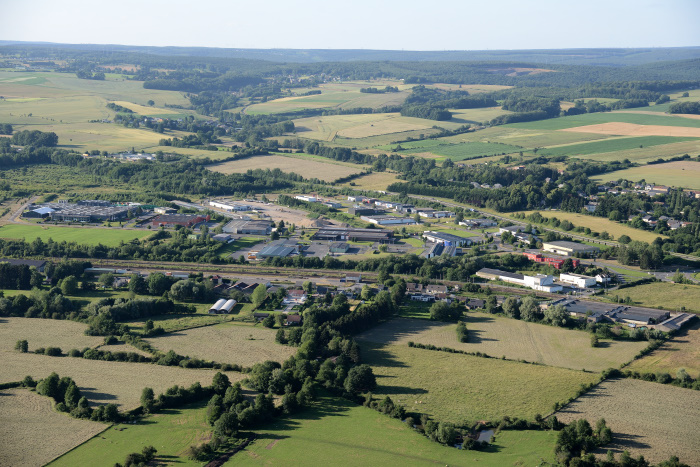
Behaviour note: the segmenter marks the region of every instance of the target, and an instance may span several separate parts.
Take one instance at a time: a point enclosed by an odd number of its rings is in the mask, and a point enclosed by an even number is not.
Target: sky
[[[434,50],[483,50],[516,49],[665,47],[700,46],[700,0],[445,0],[427,1],[405,0],[359,0],[338,2],[331,0],[117,0],[0,0],[3,17],[0,40],[33,41],[82,44],[108,44],[237,48]]]

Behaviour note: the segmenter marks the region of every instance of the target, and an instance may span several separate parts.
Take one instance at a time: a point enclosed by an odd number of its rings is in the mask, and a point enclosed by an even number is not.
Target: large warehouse
[[[325,227],[318,230],[312,237],[313,240],[349,241],[369,241],[383,243],[394,243],[393,232],[389,230],[377,229],[342,228],[330,227]]]
[[[223,229],[224,232],[233,234],[254,235],[269,235],[272,229],[270,221],[262,220],[235,220],[228,223]]]
[[[593,255],[599,253],[600,249],[597,247],[579,243],[570,241],[553,241],[544,243],[542,248],[544,251],[567,256],[573,256],[580,255],[584,256]]]

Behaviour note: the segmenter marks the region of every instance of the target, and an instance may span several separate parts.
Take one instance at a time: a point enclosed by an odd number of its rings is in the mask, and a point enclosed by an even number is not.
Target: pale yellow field
[[[337,164],[320,162],[313,160],[277,155],[269,155],[267,156],[260,156],[208,166],[210,170],[227,174],[234,173],[244,173],[249,170],[262,169],[273,169],[278,168],[284,172],[292,172],[307,178],[316,178],[326,181],[333,181],[349,175],[359,173],[363,170],[364,166],[357,165],[355,168]]]
[[[171,109],[154,107],[136,104],[132,102],[124,101],[114,101],[115,104],[125,107],[140,115],[146,116],[157,115],[179,114],[182,113],[180,109]]]
[[[0,426],[0,466],[31,467],[43,465],[84,442],[106,429],[108,425],[97,422],[72,418],[67,414],[56,412],[52,406],[52,399],[37,394],[27,389],[18,388],[0,391],[0,412],[2,419]]]
[[[593,349],[590,345],[590,334],[580,331],[575,331],[480,313],[469,312],[466,321],[470,341],[466,343],[458,342],[456,335],[456,325],[415,319],[396,319],[376,327],[357,337],[372,342],[406,345],[410,341],[428,345],[442,346],[470,352],[481,352],[496,358],[503,356],[509,359],[541,363],[547,365],[573,369],[599,371],[611,367],[616,367],[631,360],[647,343],[641,342],[606,341],[604,346]]]
[[[510,111],[504,110],[499,107],[491,107],[487,108],[467,109],[450,109],[453,115],[452,122],[461,122],[471,124],[478,124],[487,122],[498,116],[511,113]]]
[[[512,88],[512,86],[500,85],[472,84],[463,84],[461,85],[457,84],[437,83],[430,85],[426,85],[426,87],[431,87],[446,90],[460,90],[469,92],[471,94],[475,94],[495,91]]]
[[[395,173],[387,172],[374,172],[370,174],[362,176],[342,185],[348,187],[353,186],[358,189],[365,190],[386,191],[388,185],[389,185],[399,180],[398,179]],[[350,185],[350,183],[354,183],[354,185]]]
[[[138,406],[142,389],[150,386],[157,395],[173,385],[182,385],[187,387],[198,381],[203,386],[210,385],[216,370],[187,369],[143,363],[112,362],[69,357],[52,357],[28,353],[24,354],[14,351],[0,351],[3,367],[0,377],[0,383],[18,381],[29,375],[36,379],[45,378],[53,372],[73,378],[83,394],[95,405],[114,403],[120,406],[120,410],[129,410]],[[227,371],[227,375],[232,382],[243,379],[244,374]]]
[[[651,125],[643,125],[620,122],[610,122],[606,123],[582,126],[564,129],[558,131],[574,132],[595,133],[611,135],[646,136],[664,136],[687,137],[700,137],[700,128],[673,126]]]
[[[466,133],[441,139],[452,143],[477,141],[480,142],[497,142],[526,147],[524,148],[545,147],[597,140],[606,139],[610,136],[590,133],[571,133],[543,130],[534,130],[512,127],[496,126],[474,132]]]
[[[657,184],[661,184],[674,187],[680,187],[694,189],[700,189],[700,163],[692,161],[676,161],[666,163],[634,167],[620,171],[612,172],[591,178],[595,180],[617,180],[621,178],[636,181],[644,179],[648,183]]]
[[[593,426],[599,418],[604,418],[614,434],[613,443],[601,449],[599,454],[604,455],[609,448],[619,457],[623,450],[628,450],[633,457],[643,455],[648,462],[657,463],[668,459],[673,455],[678,456],[681,462],[696,466],[700,460],[700,447],[697,429],[697,422],[700,418],[700,391],[685,389],[672,386],[632,379],[618,379],[604,382],[560,411],[555,414],[559,420],[566,423],[585,417]]]
[[[296,130],[299,136],[306,138],[327,141],[333,141],[341,133],[347,137],[356,138],[414,130],[425,130],[431,125],[401,122],[399,114],[362,114],[360,115],[339,115],[319,117],[312,117],[295,120]]]
[[[164,352],[172,349],[179,354],[197,358],[217,361],[223,363],[238,364],[244,367],[250,367],[254,364],[269,360],[282,362],[295,353],[295,348],[279,344],[275,342],[276,331],[259,326],[238,325],[233,323],[228,323],[213,326],[209,326],[171,333],[160,336],[144,339],[156,348]]]
[[[675,377],[678,370],[682,368],[686,370],[691,377],[695,379],[700,378],[700,320],[696,319],[694,324],[689,328],[683,331],[672,339],[666,342],[658,349],[646,356],[633,362],[626,368],[634,371],[658,373],[661,372],[666,372]]]
[[[633,240],[637,240],[647,242],[651,242],[658,237],[666,238],[666,236],[651,232],[636,229],[610,220],[606,218],[589,215],[560,211],[538,211],[543,217],[550,218],[555,217],[561,221],[567,220],[575,226],[588,227],[593,231],[601,233],[605,230],[616,239],[623,235],[627,235]],[[526,215],[529,215],[536,211],[521,211]]]
[[[638,163],[644,163],[662,158],[667,158],[689,154],[691,155],[700,154],[700,139],[640,148],[636,148],[605,153],[582,155],[575,155],[570,157],[581,159],[586,159],[598,161],[621,161],[625,159]]]
[[[64,353],[73,348],[81,349],[85,347],[95,347],[103,342],[103,338],[98,336],[87,336],[83,333],[87,327],[85,324],[66,320],[10,317],[8,318],[0,318],[0,351],[13,351],[15,344],[18,340],[27,340],[30,352],[41,347],[60,347]]]

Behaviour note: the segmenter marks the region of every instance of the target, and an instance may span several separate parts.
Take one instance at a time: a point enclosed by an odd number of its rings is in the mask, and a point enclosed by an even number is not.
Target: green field
[[[624,289],[619,292],[619,295],[624,297],[629,296],[635,304],[642,306],[653,307],[661,307],[665,309],[678,311],[684,309],[691,312],[700,313],[700,285],[684,284],[676,284],[665,282],[654,282]]]
[[[538,130],[558,130],[572,128],[580,126],[591,125],[613,122],[619,122],[646,125],[674,126],[700,128],[700,120],[676,116],[644,114],[638,113],[614,112],[605,112],[601,113],[596,113],[577,115],[537,121],[516,123],[507,125],[508,127]]]
[[[244,450],[236,454],[226,465],[269,465],[292,466],[317,465],[362,465],[395,466],[449,465],[456,466],[478,465],[485,466],[536,465],[543,461],[553,462],[553,447],[557,432],[545,431],[502,431],[496,437],[493,447],[483,452],[459,450],[434,443],[399,421],[367,408],[355,405],[340,398],[323,397],[314,408],[296,415],[291,419],[281,419],[256,431],[258,438]]]
[[[264,239],[252,237],[242,237],[233,241],[235,242],[230,243],[219,249],[219,258],[225,258],[238,251],[242,249],[249,248],[255,245],[264,241]]]
[[[427,145],[422,148],[418,148],[401,151],[401,154],[411,155],[412,154],[418,154],[427,152],[457,161],[486,156],[507,154],[521,151],[523,148],[516,146],[500,143],[472,142],[453,144],[442,144],[435,140],[436,145]]]
[[[643,147],[650,147],[698,139],[694,138],[673,137],[659,136],[647,136],[645,137],[636,137],[612,138],[602,141],[598,141],[547,148],[540,150],[542,154],[557,156],[565,156],[584,155],[606,153]]]
[[[604,174],[591,178],[594,180],[604,181],[624,179],[635,181],[645,180],[647,183],[694,189],[700,189],[700,162],[688,161],[677,161],[636,167]]]
[[[365,343],[363,347],[363,361],[372,366],[377,378],[378,386],[374,392],[378,396],[388,395],[411,411],[427,413],[438,419],[461,424],[481,420],[495,420],[506,416],[533,419],[536,414],[548,414],[554,404],[574,395],[580,384],[597,381],[598,375],[573,370],[492,359],[413,348],[403,345],[388,345]]]
[[[11,224],[0,227],[0,238],[25,239],[28,243],[40,237],[44,242],[51,238],[57,242],[64,241],[82,244],[95,245],[102,244],[106,246],[117,246],[122,242],[128,242],[135,239],[143,239],[154,233],[147,230],[134,230],[101,228],[86,228],[30,225]]]
[[[186,466],[198,466],[202,463],[186,458],[185,452],[191,445],[198,444],[208,439],[212,428],[206,421],[206,402],[201,402],[179,409],[168,409],[140,420],[134,424],[116,425],[60,457],[48,465],[55,466],[112,466],[117,462],[122,463],[129,453],[141,451],[145,446],[152,445],[157,449],[157,459],[161,461]]]
[[[690,376],[695,379],[700,378],[700,320],[696,319],[694,323],[685,328],[675,335],[671,340],[664,342],[660,348],[640,359],[636,360],[629,365],[627,369],[635,371],[655,373],[665,372],[675,377],[677,373],[680,369],[685,369]]]

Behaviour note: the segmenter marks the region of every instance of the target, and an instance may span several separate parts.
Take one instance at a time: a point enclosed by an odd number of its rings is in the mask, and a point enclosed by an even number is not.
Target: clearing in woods
[[[14,351],[15,343],[19,340],[27,340],[30,353],[39,347],[59,347],[65,352],[73,348],[81,349],[85,347],[94,347],[99,345],[104,341],[104,337],[84,335],[86,325],[75,321],[16,317],[2,317],[0,321],[0,351]]]
[[[235,161],[231,161],[220,164],[208,166],[210,170],[227,174],[236,173],[245,173],[249,170],[264,169],[273,169],[277,168],[284,172],[288,172],[295,173],[307,179],[316,178],[325,181],[331,182],[344,177],[362,172],[365,166],[359,165],[349,166],[329,162],[327,163],[300,157],[291,157],[279,155],[268,155],[266,156],[257,156]]]
[[[647,183],[694,189],[700,189],[700,162],[690,161],[676,161],[664,163],[634,167],[597,176],[591,179],[601,181],[624,179],[634,181],[638,181],[644,179]]]
[[[670,340],[666,342],[658,349],[640,359],[634,361],[626,368],[633,371],[657,373],[665,372],[675,377],[678,370],[685,369],[692,378],[696,379],[700,378],[700,320],[696,320],[690,327],[684,329],[677,334]]]
[[[295,353],[295,348],[279,344],[275,342],[276,331],[259,326],[242,325],[233,323],[222,324],[181,331],[145,339],[144,340],[162,351],[166,352],[171,349],[181,355],[250,367],[256,363],[270,360],[282,362]]]
[[[444,446],[431,441],[399,421],[373,410],[352,403],[340,398],[322,397],[313,407],[297,414],[290,419],[282,418],[255,430],[258,435],[257,439],[245,449],[234,456],[225,465],[255,466],[260,465],[296,466],[315,465],[370,465],[393,466],[460,465],[500,466],[507,465],[536,465],[541,462],[553,462],[553,450],[557,432],[545,431],[502,431],[496,438],[493,445],[484,451],[466,451]]]
[[[67,414],[57,412],[53,408],[53,402],[51,398],[39,395],[27,389],[17,388],[0,391],[0,412],[2,419],[0,426],[0,465],[5,466],[26,467],[43,465],[84,442],[106,429],[108,425],[97,422],[72,418]]]
[[[3,363],[3,370],[0,374],[0,383],[20,381],[29,374],[36,380],[44,378],[55,372],[61,377],[66,376],[73,378],[84,396],[88,398],[93,406],[114,403],[120,406],[120,410],[129,410],[139,406],[141,393],[144,387],[152,387],[156,395],[175,385],[188,387],[197,381],[203,386],[210,385],[216,371],[204,369],[188,369],[145,363],[133,363],[95,360],[69,357],[54,357],[14,351],[0,351]],[[227,376],[233,382],[244,379],[243,373],[227,372]]]
[[[609,448],[618,455],[624,450],[628,450],[633,457],[643,455],[648,462],[657,463],[668,459],[673,455],[677,455],[682,463],[696,464],[700,458],[700,447],[698,443],[697,422],[700,418],[700,391],[690,390],[662,384],[631,379],[618,379],[605,381],[555,414],[560,421],[567,423],[584,417],[592,424],[603,417],[613,432],[613,443],[604,447],[599,454],[604,455]]]
[[[378,385],[373,393],[379,397],[389,396],[408,410],[428,414],[441,421],[464,424],[480,420],[497,420],[505,416],[533,419],[537,414],[548,414],[553,404],[567,399],[575,394],[581,384],[591,383],[598,379],[599,375],[566,369],[413,348],[406,345],[376,344],[365,341],[363,347],[363,362],[372,366]]]
[[[405,345],[410,341],[441,347],[448,347],[469,352],[480,352],[496,358],[503,356],[512,360],[522,360],[571,369],[601,371],[610,367],[616,367],[633,359],[636,354],[646,346],[647,342],[604,341],[600,347],[592,348],[590,344],[590,334],[582,331],[575,331],[476,312],[469,312],[465,321],[467,325],[469,342],[465,343],[459,342],[456,335],[456,325],[416,319],[395,319],[363,333],[357,338],[372,342]]]
[[[128,242],[135,239],[143,239],[153,234],[151,230],[139,230],[98,227],[67,227],[19,224],[10,224],[0,227],[0,238],[24,239],[28,244],[37,238],[41,238],[45,242],[49,239],[59,242],[63,241],[91,245],[119,246],[121,242]]]

